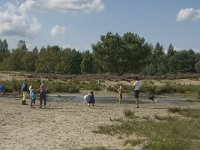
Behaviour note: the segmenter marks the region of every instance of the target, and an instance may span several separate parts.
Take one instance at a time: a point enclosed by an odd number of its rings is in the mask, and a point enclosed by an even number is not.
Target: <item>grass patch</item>
[[[96,132],[97,133],[105,134],[116,135],[120,136],[125,135],[128,137],[132,135],[136,135],[146,140],[142,141],[135,139],[128,139],[124,144],[130,144],[137,145],[145,142],[143,149],[146,150],[197,150],[200,146],[200,129],[199,118],[196,117],[197,115],[200,116],[200,111],[195,110],[189,110],[189,114],[186,110],[182,111],[182,109],[172,109],[172,112],[176,112],[180,113],[185,116],[189,116],[189,117],[193,116],[192,119],[182,119],[177,117],[167,116],[162,116],[156,115],[154,116],[156,120],[153,120],[148,118],[144,119],[144,118],[135,117],[134,113],[129,110],[124,111],[125,118],[118,120],[117,124],[99,126]]]
[[[177,113],[183,116],[188,117],[200,119],[200,109],[196,109],[186,108],[183,109],[175,107],[174,108],[170,108],[169,111],[175,113]]]
[[[127,145],[134,146],[142,144],[142,143],[146,141],[143,139],[128,139],[130,140],[126,140],[124,143],[125,147]]]
[[[174,108],[169,108],[168,111],[174,113],[180,112],[181,110],[179,106],[179,108],[177,107],[172,107]]]
[[[154,118],[160,121],[168,121],[173,120],[178,118],[174,117],[173,117],[169,115],[167,116],[154,115]]]
[[[104,147],[97,147],[95,148],[88,148],[78,149],[81,150],[110,150]]]
[[[124,113],[125,117],[130,118],[135,118],[136,117],[133,111],[129,110],[124,110]]]

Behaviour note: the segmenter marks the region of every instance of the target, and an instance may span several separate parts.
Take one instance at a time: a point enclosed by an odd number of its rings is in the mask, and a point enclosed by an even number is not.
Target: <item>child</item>
[[[121,104],[122,98],[122,84],[121,84],[118,90],[119,96],[119,104]]]
[[[34,89],[32,89],[30,94],[31,100],[31,108],[35,108],[35,106],[36,94]]]
[[[91,103],[93,107],[95,103],[95,98],[92,90],[89,95],[87,97],[88,106],[90,106]]]

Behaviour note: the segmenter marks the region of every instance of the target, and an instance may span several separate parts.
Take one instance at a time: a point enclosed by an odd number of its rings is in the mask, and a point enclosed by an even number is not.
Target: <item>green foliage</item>
[[[169,71],[175,73],[180,72],[184,73],[189,72],[195,72],[195,65],[196,63],[195,54],[193,50],[181,50],[183,51],[178,51],[172,56],[170,58],[168,63]]]
[[[79,88],[76,84],[72,83],[68,83],[56,82],[52,82],[48,83],[49,90],[47,91],[52,92],[57,92],[64,93],[62,92],[71,93],[77,93],[79,92]]]
[[[72,51],[71,49],[70,56],[70,65],[71,63],[70,70],[70,74],[80,74],[81,73],[81,69],[82,55],[78,50],[77,52],[74,48]]]
[[[122,85],[122,92],[125,93],[129,93],[133,91],[133,87],[128,85]],[[109,91],[118,92],[118,89],[121,84],[117,84],[113,86],[112,85],[107,87],[108,92]]]
[[[21,87],[22,81],[17,80],[13,79],[14,80],[6,81],[1,81],[1,83],[4,87],[5,88],[5,92],[17,92],[15,91],[19,92],[21,89]]]
[[[26,53],[27,52],[23,49],[15,49],[17,50],[13,50],[11,54],[9,56],[6,62],[6,65],[9,67],[6,69],[13,71],[21,71],[25,69],[24,66],[24,62],[22,58],[23,58]]]
[[[152,94],[155,94],[156,88],[157,88],[153,82],[154,81],[147,80],[145,80],[140,83],[142,83],[140,89],[141,92]]]
[[[60,50],[61,49],[57,46],[49,46],[45,49],[46,48],[42,48],[39,54],[37,65],[36,71],[39,72],[51,73],[56,71],[56,66],[58,62],[60,62],[59,54],[58,54]]]
[[[195,65],[195,71],[199,73],[200,73],[200,61],[198,61]]]
[[[22,58],[23,66],[24,66],[24,70],[31,72],[34,72],[36,69],[36,63],[38,59],[37,56],[39,55],[37,53],[31,52],[27,51],[29,52],[26,52]]]
[[[151,47],[146,43],[145,42],[144,38],[140,38],[137,34],[129,33],[131,32],[125,33],[122,38],[118,33],[114,34],[110,32],[109,31],[106,35],[102,35],[99,42],[96,44],[92,45],[94,56],[101,69],[107,72],[114,73],[121,75],[122,75],[126,72],[139,72],[142,67],[142,64],[146,61],[141,61],[146,59],[147,58],[151,51]]]
[[[88,82],[80,82],[80,85],[79,85],[81,89],[92,90],[96,91],[100,91],[102,87],[101,86],[97,81],[90,81]]]
[[[191,49],[178,51],[170,44],[166,55],[164,52],[164,47],[158,42],[154,47],[150,44],[145,42],[145,39],[141,37],[136,34],[130,32],[124,33],[121,37],[118,33],[114,34],[112,32],[108,32],[106,35],[102,35],[97,43],[92,45],[92,52],[86,51],[81,53],[77,50],[68,48],[64,49],[58,46],[51,46],[43,47],[38,51],[36,47],[32,51],[27,49],[25,41],[19,40],[17,48],[8,51],[8,45],[6,40],[0,40],[0,70],[19,71],[26,71],[44,73],[78,74],[93,73],[108,73],[122,75],[125,73],[142,73],[146,75],[164,75],[168,73],[192,73],[199,72],[199,63],[200,57],[199,53],[195,52]]]
[[[95,61],[92,55],[89,51],[85,51],[87,52],[83,53],[83,58],[81,64],[81,73],[95,73]]]
[[[170,93],[184,93],[189,92],[193,93],[196,92],[198,93],[200,89],[200,86],[198,85],[186,85],[188,84],[183,85],[174,83],[171,83],[167,82],[166,84],[162,86],[158,86],[156,89],[155,93],[157,94]]]
[[[6,61],[9,56],[10,53],[9,53],[7,41],[5,40],[1,40],[0,38],[0,62],[1,66],[0,64],[0,70],[5,70],[6,68]]]

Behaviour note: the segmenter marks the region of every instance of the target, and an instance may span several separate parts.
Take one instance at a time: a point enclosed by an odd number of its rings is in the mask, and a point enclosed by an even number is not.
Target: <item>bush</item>
[[[133,91],[133,87],[131,86],[126,85],[122,85],[122,92],[125,93],[129,93]],[[108,91],[117,92],[118,92],[118,88],[119,88],[121,84],[117,84],[113,86],[109,86],[107,89]]]
[[[141,86],[140,91],[144,93],[155,94],[156,88],[157,88],[153,82],[154,81],[150,81],[146,80],[142,82]]]

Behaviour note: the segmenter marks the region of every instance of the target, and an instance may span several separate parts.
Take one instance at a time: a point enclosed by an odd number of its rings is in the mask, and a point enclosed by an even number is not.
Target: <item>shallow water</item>
[[[57,95],[59,96],[48,96],[48,101],[51,101],[61,103],[83,103],[83,96],[63,96]],[[159,97],[161,98],[156,98],[155,101],[157,103],[190,103],[193,101],[191,100],[190,100],[182,98],[173,98]],[[118,103],[118,97],[95,97],[96,101],[96,103],[103,104],[111,104]],[[124,97],[124,99],[122,101],[123,104],[135,104],[135,99],[132,97]],[[140,98],[140,103],[148,104],[149,103],[154,103],[154,102],[148,99]]]
[[[181,98],[167,97],[156,97],[155,102],[153,102],[153,101],[143,97],[140,98],[140,103],[143,104],[160,103],[166,103],[183,104],[189,104],[187,103],[195,102],[195,100],[186,98],[179,97]],[[47,101],[61,103],[83,103],[83,96],[66,96],[58,95],[54,96],[50,95],[47,95]],[[100,97],[96,96],[95,99],[96,99],[96,103],[103,104],[115,104],[119,103],[118,98],[119,97]],[[125,96],[127,97],[123,97],[122,104],[135,104],[136,102],[134,98],[130,96]],[[10,93],[8,94],[1,95],[1,97],[14,97],[17,99],[21,99],[21,96],[17,96]],[[39,96],[37,95],[38,96],[37,98],[39,101]]]

